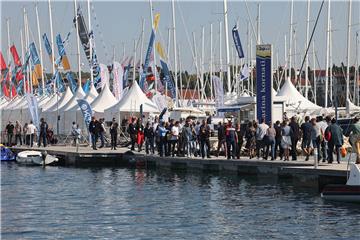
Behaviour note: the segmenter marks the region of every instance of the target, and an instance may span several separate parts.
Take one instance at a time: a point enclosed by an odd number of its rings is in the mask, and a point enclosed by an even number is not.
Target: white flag
[[[117,100],[120,100],[122,96],[123,90],[123,80],[124,70],[122,65],[118,62],[114,62],[113,67],[113,93]]]
[[[244,66],[241,71],[239,78],[240,81],[243,81],[249,78],[249,69],[247,65],[244,65]]]

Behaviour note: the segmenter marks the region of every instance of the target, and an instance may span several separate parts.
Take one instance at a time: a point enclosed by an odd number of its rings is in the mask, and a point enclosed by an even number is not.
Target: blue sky
[[[142,17],[145,19],[144,56],[150,35],[150,10],[148,1],[91,1],[94,10],[91,14],[99,62],[110,64],[115,50],[115,57],[118,61],[122,59],[124,43],[127,56],[133,56],[134,40],[140,38]],[[181,63],[186,70],[194,73],[194,68],[189,41],[192,43],[192,31],[196,34],[198,55],[201,55],[201,28],[205,26],[205,69],[207,69],[210,57],[210,23],[213,23],[214,60],[218,63],[219,55],[219,20],[223,21],[223,1],[176,1],[175,3],[177,31],[177,42],[180,47]],[[274,47],[274,57],[278,54],[280,63],[284,64],[284,34],[288,37],[289,27],[290,1],[261,1],[261,35],[264,43],[272,43]],[[1,49],[6,59],[7,38],[6,19],[10,18],[10,41],[15,44],[21,55],[20,30],[23,26],[23,7],[28,13],[30,32],[30,41],[34,41],[38,47],[38,39],[35,12],[35,1],[1,1]],[[346,64],[346,38],[348,5],[346,1],[331,2],[333,37],[333,60],[336,65],[342,61]],[[253,1],[228,1],[229,33],[238,20],[240,36],[246,56],[250,56],[247,50],[247,22],[249,18],[246,6],[247,2],[251,20],[256,28],[257,2]],[[73,28],[74,1],[53,1],[52,6],[54,34],[61,33],[63,37]],[[294,5],[294,27],[296,31],[296,44],[297,48],[296,65],[300,69],[301,59],[305,51],[306,1],[296,1]],[[153,1],[154,13],[161,13],[160,22],[157,38],[166,50],[168,29],[172,26],[171,1]],[[326,1],[314,36],[317,55],[320,65],[324,69],[325,60],[327,1]],[[352,48],[351,63],[355,64],[355,32],[360,30],[360,1],[354,1],[352,15]],[[48,1],[38,1],[40,20],[41,33],[50,34],[48,6]],[[72,67],[76,70],[76,39],[74,31],[66,48]],[[312,29],[321,1],[311,1],[311,19],[310,28]],[[87,22],[87,3],[82,1],[78,3],[82,8]],[[87,65],[83,50],[81,48],[82,61],[85,65],[83,70],[87,71]],[[44,55],[44,66],[49,69],[49,58]],[[230,47],[234,45],[230,34],[229,34]],[[223,59],[225,59],[225,49],[224,44],[222,50]],[[170,50],[170,67],[172,65],[172,50]],[[140,58],[140,43],[137,52],[137,58]],[[253,48],[255,50],[255,39],[253,35]],[[221,41],[224,43],[224,36]]]

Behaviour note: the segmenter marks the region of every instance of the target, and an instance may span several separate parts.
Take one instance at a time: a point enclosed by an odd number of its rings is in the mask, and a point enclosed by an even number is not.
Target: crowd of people
[[[342,150],[344,143],[344,135],[349,137],[349,141],[354,151],[357,155],[357,163],[360,163],[360,121],[355,117],[344,133],[335,118],[319,116],[315,118],[305,117],[304,121],[300,122],[298,117],[294,116],[289,119],[285,114],[283,120],[267,124],[263,118],[260,122],[250,121],[245,124],[235,124],[231,121],[218,123],[215,128],[211,127],[211,120],[194,121],[190,118],[178,120],[160,121],[158,117],[144,124],[142,118],[132,117],[128,124],[123,121],[120,128],[114,117],[107,130],[104,118],[98,120],[93,116],[89,125],[92,149],[96,150],[100,138],[100,148],[105,147],[107,131],[109,131],[110,137],[111,149],[116,150],[118,140],[119,130],[126,134],[129,138],[130,149],[134,151],[136,147],[139,152],[145,150],[146,154],[153,154],[157,151],[160,156],[180,156],[209,158],[213,155],[218,156],[222,154],[228,159],[239,159],[242,155],[251,158],[260,158],[274,160],[278,159],[286,161],[296,161],[299,155],[303,154],[307,162],[312,154],[319,161],[333,163],[335,152],[336,160],[340,164]],[[9,146],[13,144],[13,137],[16,144],[26,144],[32,148],[36,135],[38,146],[45,146],[54,139],[52,131],[48,129],[46,122],[42,117],[38,131],[32,121],[22,126],[17,120],[15,125],[10,121],[6,127],[7,141]],[[75,145],[80,137],[81,132],[77,124],[73,121],[72,132]],[[211,145],[210,137],[217,134],[217,144]],[[297,147],[299,142],[301,146],[301,152]]]

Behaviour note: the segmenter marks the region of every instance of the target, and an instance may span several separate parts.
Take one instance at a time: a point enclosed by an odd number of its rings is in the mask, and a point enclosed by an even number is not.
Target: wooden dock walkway
[[[26,150],[47,151],[49,154],[58,156],[61,164],[67,166],[85,167],[92,166],[97,166],[102,167],[107,166],[142,167],[159,169],[164,168],[175,170],[198,171],[227,172],[225,173],[242,175],[251,174],[273,176],[280,178],[291,178],[307,184],[321,186],[328,183],[342,183],[346,182],[347,170],[347,162],[329,164],[325,163],[320,163],[317,168],[314,168],[314,158],[307,161],[300,157],[298,161],[283,161],[277,160],[273,161],[258,159],[251,159],[244,157],[237,159],[228,160],[223,157],[212,157],[211,159],[196,157],[161,157],[156,154],[150,154],[148,155],[143,152],[132,152],[127,148],[119,148],[115,151],[108,148],[101,148],[95,151],[89,147],[81,147],[77,148],[73,146],[50,146],[46,147],[35,147],[31,148],[27,147],[13,147],[11,148],[15,153]]]

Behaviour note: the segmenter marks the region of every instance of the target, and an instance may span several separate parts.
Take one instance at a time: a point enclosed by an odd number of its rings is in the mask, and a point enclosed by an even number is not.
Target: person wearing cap
[[[117,143],[117,139],[118,131],[119,124],[117,123],[115,118],[113,118],[112,121],[110,128],[111,142],[111,150],[116,150]]]

